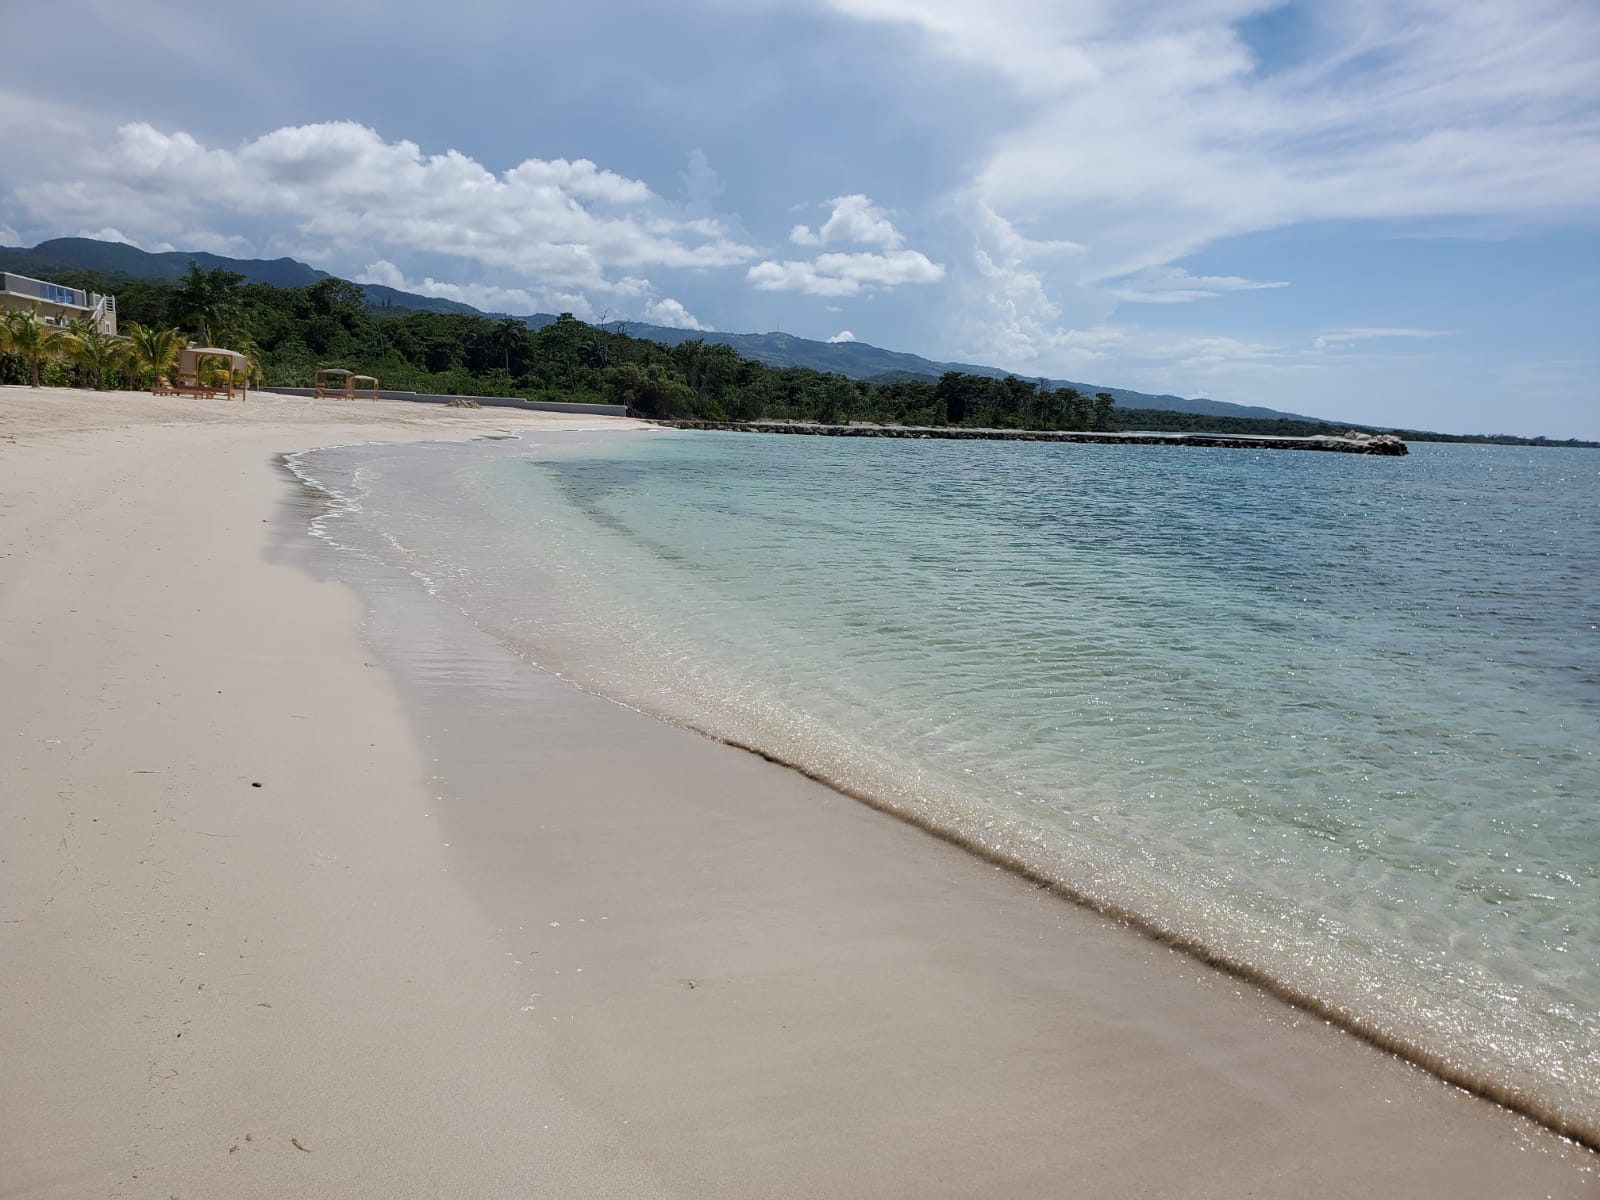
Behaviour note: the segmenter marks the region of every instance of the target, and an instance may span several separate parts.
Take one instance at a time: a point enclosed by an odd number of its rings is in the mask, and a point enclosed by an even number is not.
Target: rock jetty
[[[716,431],[823,436],[921,439],[1062,442],[1120,445],[1172,445],[1188,447],[1317,451],[1403,457],[1409,453],[1406,443],[1397,436],[1350,430],[1341,435],[1298,437],[1189,433],[1082,432],[899,426],[871,424],[838,425],[781,421],[727,422],[700,420],[660,420],[655,423],[670,428]]]

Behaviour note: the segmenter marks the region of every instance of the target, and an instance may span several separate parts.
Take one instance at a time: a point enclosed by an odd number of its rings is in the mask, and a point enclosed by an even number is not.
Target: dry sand
[[[584,695],[519,663],[453,615],[414,596],[369,643],[357,594],[295,565],[280,538],[291,487],[275,456],[309,445],[559,427],[564,419],[517,413],[259,397],[242,404],[0,388],[0,768],[0,1195],[37,1197],[606,1196],[1600,1196],[1596,1157],[1220,975],[779,768]],[[412,678],[426,654],[455,665],[424,688]]]

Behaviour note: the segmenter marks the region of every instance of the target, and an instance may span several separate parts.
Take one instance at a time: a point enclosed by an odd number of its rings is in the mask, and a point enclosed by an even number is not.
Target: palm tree
[[[186,342],[182,334],[178,329],[160,329],[131,322],[126,326],[127,352],[135,370],[140,372],[149,371],[158,379],[174,367]]]
[[[214,345],[237,325],[242,314],[238,289],[245,276],[218,267],[209,272],[202,272],[197,264],[191,260],[187,274],[179,282],[174,300],[176,317],[197,331],[204,345]]]
[[[36,309],[15,310],[5,316],[5,343],[28,362],[31,387],[40,387],[40,363],[46,359],[61,357],[71,352],[75,340],[67,332],[39,321]]]
[[[521,350],[529,336],[528,328],[525,322],[507,316],[497,323],[487,336],[487,343],[492,352],[503,359],[501,364],[508,374],[512,374],[511,359],[513,352]]]
[[[125,339],[106,335],[92,321],[73,322],[71,337],[73,343],[67,352],[93,383],[97,390],[104,390],[106,370],[119,366],[125,355]]]

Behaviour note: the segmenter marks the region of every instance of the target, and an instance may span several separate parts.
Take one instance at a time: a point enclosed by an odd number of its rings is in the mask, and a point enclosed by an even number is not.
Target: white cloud
[[[1281,288],[1289,285],[1285,282],[1262,282],[1236,276],[1196,276],[1179,267],[1150,267],[1120,280],[1109,282],[1109,289],[1112,295],[1125,302],[1160,303],[1176,303],[1216,297],[1226,292]]]
[[[848,343],[857,341],[856,335],[851,331],[847,329],[840,331],[834,335],[826,339],[827,343],[834,344]]]
[[[659,300],[652,300],[645,305],[643,311],[645,320],[656,325],[693,330],[708,330],[709,326],[702,324],[678,299],[664,298]]]
[[[877,246],[892,250],[900,248],[905,240],[884,210],[874,205],[866,195],[858,193],[834,198],[829,203],[833,206],[829,217],[815,233],[807,225],[795,225],[791,231],[790,239],[794,244],[809,245],[829,244],[837,242]]]
[[[830,215],[816,231],[801,223],[792,227],[788,238],[794,245],[813,246],[841,243],[881,247],[881,251],[832,251],[820,254],[814,260],[765,260],[748,268],[746,279],[759,289],[767,291],[794,291],[817,296],[849,296],[875,289],[887,289],[909,283],[934,283],[944,278],[945,268],[920,251],[905,248],[903,234],[895,227],[886,211],[873,204],[865,194],[856,193],[832,199]]]
[[[970,194],[961,198],[958,211],[975,243],[970,268],[961,274],[949,324],[953,352],[971,359],[1024,363],[1056,362],[1061,370],[1083,361],[1084,347],[1072,343],[1071,325],[1096,323],[1106,315],[1108,305],[1082,306],[1072,311],[1050,294],[1047,278],[1080,259],[1085,247],[1074,241],[1029,239],[981,199]]]
[[[861,289],[860,281],[823,276],[812,263],[793,260],[782,262],[767,260],[750,267],[746,279],[761,291],[798,291],[814,295],[840,296],[858,294]]]
[[[13,246],[19,246],[23,243],[21,237],[16,230],[8,226],[0,225],[0,245]]]
[[[820,255],[813,261],[764,261],[749,268],[746,278],[759,289],[767,291],[795,291],[822,296],[856,295],[865,290],[888,288],[910,283],[935,283],[944,277],[945,268],[917,250],[898,250],[886,254],[830,252]]]
[[[593,319],[597,315],[588,297],[580,292],[510,288],[482,283],[457,284],[426,277],[419,281],[408,280],[395,264],[386,260],[377,260],[355,275],[355,282],[380,285],[419,295],[453,300],[489,312],[504,312],[525,317],[539,311],[570,312],[582,319]]]
[[[1309,27],[1285,61],[1262,59],[1242,23],[1278,5],[1262,0],[1112,4],[1099,0],[993,0],[979,7],[962,0],[825,0],[827,6],[862,19],[892,22],[919,31],[929,53],[989,71],[1000,94],[1024,115],[997,130],[976,171],[976,195],[996,211],[1042,228],[1068,228],[1087,248],[1076,281],[1091,283],[1170,263],[1220,238],[1317,220],[1467,217],[1554,219],[1591,223],[1600,202],[1600,73],[1592,69],[1600,44],[1600,8],[1552,0],[1509,6],[1494,0],[1396,0],[1296,6],[1293,15]],[[938,69],[912,57],[907,70]]]
[[[107,226],[96,230],[84,229],[77,230],[76,237],[124,244],[137,247],[137,243],[118,229],[114,227]]]
[[[1390,327],[1375,327],[1371,328],[1354,328],[1332,331],[1317,336],[1313,343],[1314,350],[1320,351],[1356,342],[1374,339],[1429,339],[1452,336],[1453,331],[1416,328]]]
[[[233,257],[245,257],[252,253],[252,243],[245,237],[234,235],[227,235],[205,231],[196,231],[182,235],[181,240],[184,249],[203,251]]]
[[[401,290],[410,290],[410,286],[407,282],[400,268],[393,263],[386,260],[378,260],[367,265],[364,270],[355,276],[355,282],[389,287]]]
[[[645,184],[599,168],[586,158],[575,161],[529,159],[504,174],[504,180],[536,193],[552,189],[581,200],[592,200],[611,205],[627,206],[645,204],[654,197]],[[447,157],[461,159],[469,174],[474,175],[481,170],[476,163],[451,151]]]
[[[22,209],[39,222],[94,225],[112,219],[135,240],[204,222],[213,227],[252,219],[290,225],[299,245],[321,247],[320,257],[367,259],[414,252],[441,255],[570,290],[614,289],[639,269],[729,267],[756,257],[715,216],[676,212],[644,183],[601,168],[589,160],[528,159],[498,175],[455,149],[428,155],[411,141],[387,141],[368,126],[342,121],[280,128],[230,150],[208,147],[186,132],[163,132],[141,121],[123,126],[110,146],[87,146],[76,171],[61,167],[56,178],[36,178],[14,190]],[[702,170],[693,184],[704,192],[707,178]]]

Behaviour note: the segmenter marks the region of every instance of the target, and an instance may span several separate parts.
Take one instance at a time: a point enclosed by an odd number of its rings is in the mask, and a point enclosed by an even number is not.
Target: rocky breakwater
[[[898,426],[870,424],[837,425],[782,421],[726,422],[701,420],[660,420],[655,423],[670,428],[738,432],[824,436],[923,439],[1029,441],[1125,445],[1168,445],[1214,448],[1303,450],[1390,456],[1408,455],[1406,442],[1395,436],[1351,430],[1341,435],[1298,437],[1188,433],[1082,432]]]

